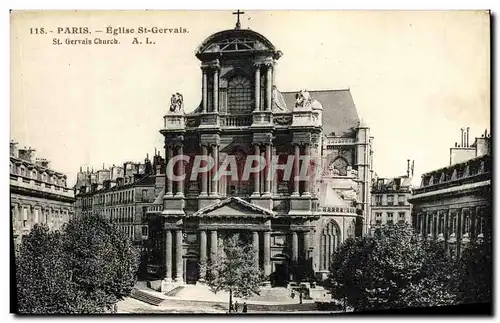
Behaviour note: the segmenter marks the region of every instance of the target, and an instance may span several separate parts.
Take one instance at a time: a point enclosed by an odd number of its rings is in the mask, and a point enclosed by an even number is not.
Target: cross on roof
[[[245,14],[245,12],[243,12],[238,9],[237,12],[234,12],[231,14],[236,15],[237,15],[237,18],[236,29],[240,29],[241,28],[240,19],[240,15]]]

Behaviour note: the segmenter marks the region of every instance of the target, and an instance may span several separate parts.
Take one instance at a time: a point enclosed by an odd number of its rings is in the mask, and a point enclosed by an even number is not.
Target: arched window
[[[249,79],[243,76],[238,75],[231,78],[228,83],[227,96],[228,94],[228,112],[232,114],[240,114],[249,113],[252,111],[253,101],[253,93],[251,83]]]
[[[325,226],[321,233],[320,240],[320,270],[328,270],[332,259],[332,255],[337,248],[340,242],[340,230],[336,222],[332,220]]]
[[[342,157],[338,157],[331,163],[331,167],[341,176],[346,176],[347,174],[347,169],[348,163],[346,159]]]

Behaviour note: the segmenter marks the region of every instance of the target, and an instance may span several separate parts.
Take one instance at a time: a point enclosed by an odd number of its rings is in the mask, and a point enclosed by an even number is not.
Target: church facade
[[[369,128],[360,121],[349,90],[339,90],[280,92],[275,85],[276,63],[283,54],[263,35],[249,29],[241,29],[238,22],[236,28],[215,33],[207,38],[196,50],[196,57],[201,61],[202,101],[193,112],[185,114],[182,93],[172,95],[170,109],[164,117],[164,127],[160,131],[165,141],[165,166],[155,169],[157,199],[148,211],[150,238],[155,240],[148,265],[151,275],[166,283],[195,283],[203,280],[205,274],[200,268],[200,263],[214,257],[221,242],[228,236],[236,233],[257,251],[256,265],[262,269],[271,286],[285,286],[290,282],[326,278],[333,251],[346,238],[369,233],[371,223],[370,192],[373,170],[373,151]],[[174,178],[168,174],[185,175],[183,179]],[[257,160],[263,163],[262,169],[255,166]],[[260,170],[248,173],[248,167]],[[233,177],[222,170],[231,170]],[[302,178],[302,169],[308,175]]]

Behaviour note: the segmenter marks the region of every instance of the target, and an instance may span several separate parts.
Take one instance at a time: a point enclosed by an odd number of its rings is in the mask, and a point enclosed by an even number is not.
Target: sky
[[[234,28],[236,18],[230,11],[110,12],[11,13],[11,138],[23,146],[35,147],[37,156],[50,159],[52,168],[68,175],[68,184],[73,185],[80,166],[98,169],[129,160],[139,161],[154,154],[155,148],[163,150],[163,139],[159,131],[163,124],[163,116],[169,107],[171,93],[182,92],[186,111],[194,110],[201,100],[201,76],[200,63],[194,55],[197,46],[210,35],[221,30]],[[376,174],[385,177],[405,175],[407,159],[415,160],[415,185],[420,184],[420,174],[449,164],[449,148],[460,141],[460,128],[470,127],[472,139],[490,128],[490,53],[489,16],[485,12],[461,11],[245,11],[240,24],[265,36],[284,54],[278,62],[275,80],[279,91],[339,89],[350,88],[359,116],[369,125],[374,141],[374,162]],[[120,27],[137,29],[141,27],[186,28],[189,33],[147,35],[155,44],[132,44],[134,36],[145,42],[145,35],[129,34],[111,35],[94,31]],[[66,39],[80,40],[97,38],[120,40],[120,45],[64,45]],[[57,27],[88,27],[92,34],[57,34]],[[35,28],[42,27],[48,34],[36,34]],[[54,38],[59,38],[63,45],[53,45]]]

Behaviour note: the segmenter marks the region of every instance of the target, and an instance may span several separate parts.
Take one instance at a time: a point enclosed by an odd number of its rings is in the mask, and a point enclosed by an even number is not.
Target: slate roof
[[[338,136],[351,133],[353,128],[355,128],[360,124],[360,119],[351,94],[349,89],[341,89],[339,90],[330,90],[308,91],[311,96],[311,99],[319,101],[323,107],[323,131],[327,136],[333,132]],[[285,100],[288,111],[292,111],[295,104],[295,94],[300,91],[295,91],[291,92],[281,92]]]

